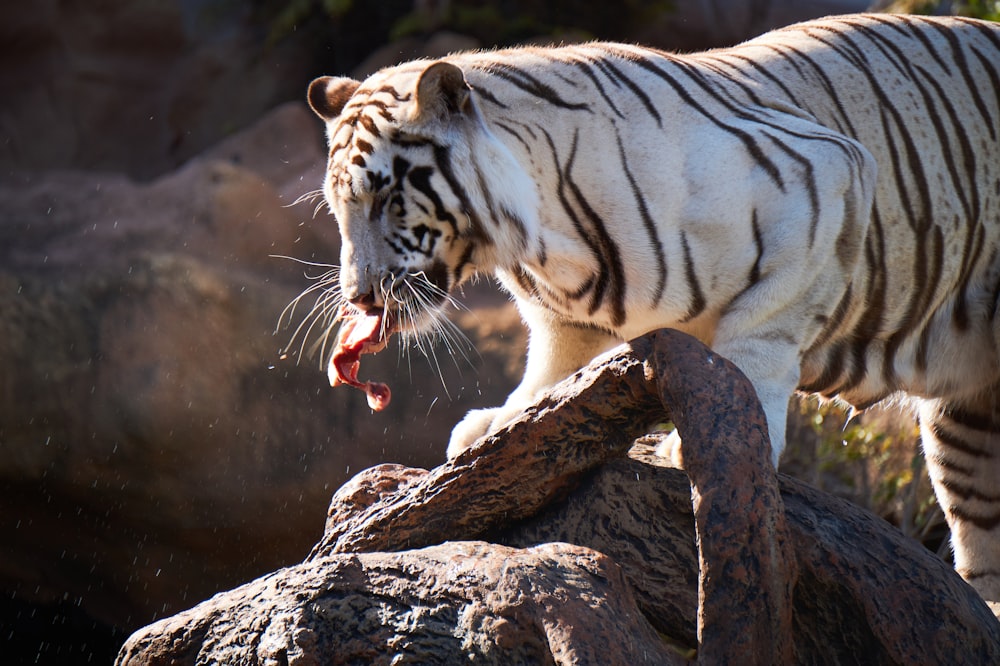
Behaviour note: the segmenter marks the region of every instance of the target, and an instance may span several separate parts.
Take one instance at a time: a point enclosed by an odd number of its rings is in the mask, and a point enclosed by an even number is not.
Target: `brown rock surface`
[[[409,645],[435,646],[421,661],[447,664],[443,646],[488,644],[502,662],[585,663],[636,664],[634,649],[661,664],[679,660],[679,649],[696,647],[699,663],[993,663],[1000,659],[1000,625],[974,591],[935,556],[868,513],[774,473],[762,414],[750,383],[729,363],[684,334],[660,330],[596,362],[557,387],[509,427],[480,441],[459,458],[428,472],[389,465],[364,471],[334,495],[323,540],[306,561],[133,634],[122,650],[118,663],[191,663],[227,659],[226,645],[243,645],[241,664],[287,658],[290,663],[320,663],[356,654],[338,646],[368,644],[368,658],[380,663],[408,656]],[[512,626],[492,623],[485,644],[454,609],[417,623],[400,622],[398,612],[366,612],[375,598],[380,608],[431,608],[466,608],[471,597],[487,598],[494,585],[495,556],[509,560],[515,589],[530,590],[533,601],[498,605],[515,609],[514,619],[546,617],[544,597],[556,596],[582,631],[548,634],[548,652],[526,655],[502,641]],[[688,474],[621,457],[632,435],[670,415],[681,431]],[[330,577],[323,563],[335,572],[370,553],[416,585],[406,590],[380,576]],[[568,581],[589,583],[594,571],[586,562],[617,563],[624,577],[599,574],[612,584],[582,593]],[[553,579],[545,543],[566,542],[575,559]],[[316,613],[329,605],[314,599],[361,597],[351,610],[365,622],[344,622],[342,613]],[[278,609],[259,591],[268,585],[298,589],[297,601]],[[595,629],[587,621],[587,606],[614,612]],[[679,648],[648,640],[647,622],[660,634],[672,637]],[[520,550],[452,542],[471,538],[488,539]],[[471,574],[479,557],[487,557],[486,576],[477,580]],[[259,635],[275,635],[284,652],[277,654]],[[510,619],[508,610],[486,616]]]
[[[635,608],[630,589],[617,566],[599,552],[567,544],[547,544],[523,550],[479,542],[455,542],[402,553],[331,554],[263,577],[136,633],[119,655],[120,664],[192,663],[261,664],[362,664],[452,664],[469,662],[489,664],[658,664],[683,663],[677,654],[670,652]]]
[[[6,5],[0,25],[0,151],[0,169],[82,169],[122,172],[144,180],[168,172],[235,130],[246,127],[279,102],[298,98],[309,77],[309,55],[302,42],[285,42],[263,49],[259,28],[249,7],[201,2],[136,2],[129,0],[103,0],[99,5],[40,0]]]

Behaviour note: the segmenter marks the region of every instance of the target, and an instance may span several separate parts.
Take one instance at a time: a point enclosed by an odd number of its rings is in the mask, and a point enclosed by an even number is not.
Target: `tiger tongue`
[[[362,354],[379,352],[387,344],[388,336],[383,337],[383,312],[363,313],[353,308],[345,307],[341,312],[341,325],[335,349],[328,366],[328,376],[332,387],[344,384],[364,390],[367,396],[369,406],[375,411],[381,411],[390,403],[391,393],[387,385],[375,381],[362,382],[358,380],[357,375],[360,365],[360,358]]]

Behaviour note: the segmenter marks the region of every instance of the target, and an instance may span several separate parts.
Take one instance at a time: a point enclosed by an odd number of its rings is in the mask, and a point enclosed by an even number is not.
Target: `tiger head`
[[[490,133],[477,106],[475,95],[459,66],[442,61],[405,65],[377,73],[362,83],[348,78],[321,77],[312,82],[307,93],[310,106],[325,123],[330,151],[322,194],[337,221],[342,241],[339,280],[341,299],[363,312],[380,311],[393,330],[415,333],[431,326],[454,288],[478,272],[491,272],[502,264],[515,264],[537,237],[535,186],[510,151]]]

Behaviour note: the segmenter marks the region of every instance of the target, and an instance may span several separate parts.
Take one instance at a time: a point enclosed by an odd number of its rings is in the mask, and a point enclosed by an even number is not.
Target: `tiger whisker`
[[[336,265],[309,261],[281,255],[271,255],[277,258],[287,259],[311,267],[329,269],[318,275],[304,274],[307,279],[314,282],[289,302],[280,314],[277,325],[278,329],[286,320],[290,325],[295,316],[296,310],[305,297],[318,293],[312,306],[293,331],[281,353],[286,353],[293,348],[296,340],[300,340],[297,362],[305,355],[307,344],[317,326],[322,327],[322,332],[310,348],[308,352],[311,357],[319,348],[321,368],[326,359],[326,350],[330,336],[340,319],[340,307],[343,301],[339,281],[340,268]]]
[[[412,283],[414,295],[428,311],[433,313],[432,321],[433,331],[436,337],[440,339],[457,365],[456,351],[471,365],[471,360],[466,353],[466,349],[473,349],[474,347],[460,328],[448,318],[444,316],[441,308],[432,305],[434,295],[442,292],[437,286],[427,281]],[[446,302],[457,305],[453,298],[448,297]],[[432,293],[430,295],[423,293],[421,289],[426,289]]]
[[[292,202],[283,206],[285,208],[290,208],[302,203],[311,202],[318,199],[321,199],[320,205],[326,205],[323,189],[316,189],[303,193]]]
[[[408,279],[399,281],[399,287],[405,287],[409,298],[399,298],[392,289],[390,293],[400,306],[399,310],[409,322],[401,321],[404,325],[399,327],[403,333],[404,348],[415,347],[429,362],[438,376],[447,395],[450,396],[435,346],[431,343],[435,340],[441,341],[455,365],[459,368],[459,356],[471,365],[473,365],[465,349],[475,349],[464,332],[448,318],[444,316],[442,304],[454,304],[456,308],[464,307],[428,279],[422,271],[406,275]],[[411,323],[415,320],[414,310],[426,313],[428,317],[428,333],[422,335],[414,332],[415,328],[404,324]]]
[[[294,315],[295,310],[303,298],[316,291],[322,292],[310,311],[306,316],[306,318],[317,311],[317,307],[322,303],[334,297],[332,293],[335,288],[330,286],[331,281],[325,280],[313,285],[304,290],[287,304],[278,318],[277,327],[280,327],[282,322],[286,320],[290,323]]]

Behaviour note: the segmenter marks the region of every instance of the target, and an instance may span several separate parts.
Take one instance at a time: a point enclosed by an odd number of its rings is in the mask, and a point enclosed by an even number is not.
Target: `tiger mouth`
[[[380,411],[388,405],[391,399],[391,391],[386,384],[374,381],[362,381],[358,379],[361,355],[374,354],[385,348],[392,335],[396,332],[397,318],[390,312],[383,310],[363,311],[349,304],[345,304],[341,309],[339,316],[341,323],[334,351],[328,364],[328,377],[333,388],[342,384],[363,390],[366,394],[369,407],[375,411]]]

